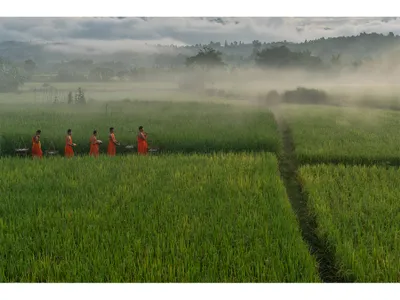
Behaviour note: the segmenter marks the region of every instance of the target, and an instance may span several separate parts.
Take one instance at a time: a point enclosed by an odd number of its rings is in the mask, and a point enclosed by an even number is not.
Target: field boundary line
[[[285,186],[290,203],[299,223],[301,233],[304,241],[308,244],[310,253],[316,258],[318,265],[318,269],[319,275],[322,281],[327,283],[340,282],[340,283],[349,282],[340,276],[338,270],[335,266],[334,254],[328,246],[326,241],[319,238],[317,234],[317,224],[315,218],[310,212],[307,206],[307,198],[302,189],[298,176],[298,165],[294,151],[294,145],[292,135],[289,127],[282,116],[277,112],[274,113],[280,134],[283,141],[283,150],[279,157],[279,168],[280,174]]]
[[[360,160],[357,162],[350,159],[349,160],[343,159],[344,160],[339,159],[335,160],[336,159],[322,159],[310,160],[300,161],[299,165],[303,166],[304,165],[314,166],[323,165],[331,165],[338,166],[342,165],[348,167],[360,166],[371,167],[375,167],[373,166],[379,167],[394,168],[398,168],[400,167],[400,163],[397,158],[396,159],[390,160],[391,159],[385,160],[387,159],[369,161],[365,160],[366,161]]]
[[[360,105],[355,105],[350,103],[344,104],[336,103],[338,104],[332,103],[305,103],[297,102],[299,103],[293,102],[294,103],[287,102],[283,102],[279,104],[282,105],[287,105],[308,106],[320,107],[349,108],[359,108],[375,110],[387,111],[400,112],[400,107],[384,106],[380,107],[376,106]]]

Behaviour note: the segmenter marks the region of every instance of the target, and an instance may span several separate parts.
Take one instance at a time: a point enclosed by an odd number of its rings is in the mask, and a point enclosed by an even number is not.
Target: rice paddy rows
[[[122,145],[116,152],[124,154],[126,145],[136,145],[136,137],[138,126],[143,125],[145,130],[149,135],[149,141],[150,147],[156,147],[168,152],[199,152],[230,151],[267,151],[279,153],[281,149],[281,142],[277,129],[277,125],[271,112],[247,107],[219,104],[184,103],[178,104],[169,102],[136,102],[122,102],[110,104],[96,104],[83,106],[53,105],[23,106],[24,108],[4,104],[0,111],[0,150],[2,155],[13,155],[15,148],[31,148],[31,139],[37,129],[42,129],[42,150],[57,150],[63,154],[67,129],[72,128],[73,140],[77,145],[75,152],[79,154],[87,154],[89,150],[89,139],[94,129],[98,130],[98,138],[104,142],[100,149],[102,153],[106,152],[109,127],[114,127],[116,136]]]
[[[87,154],[90,132],[96,127],[104,141],[110,125],[115,127],[117,138],[124,144],[133,144],[136,127],[143,124],[151,137],[150,145],[165,147],[166,152],[185,152],[244,151],[248,154],[189,155],[185,156],[173,154],[160,157],[131,157],[105,158],[50,159],[45,163],[7,158],[0,159],[2,175],[0,185],[0,237],[8,241],[0,249],[7,259],[0,263],[0,281],[153,282],[319,282],[315,260],[308,252],[277,171],[276,160],[272,154],[250,154],[251,151],[268,151],[281,154],[281,143],[274,117],[269,111],[228,105],[189,103],[126,102],[114,103],[105,110],[104,105],[92,104],[81,110],[75,107],[43,105],[16,110],[14,106],[3,106],[0,112],[0,143],[2,154],[11,154],[19,142],[28,141],[38,126],[42,129],[44,151],[53,142],[62,153],[66,128],[72,128],[74,140],[79,146],[76,152]],[[308,208],[317,220],[317,233],[335,251],[335,263],[343,278],[349,281],[380,282],[400,280],[396,258],[399,252],[398,235],[398,207],[394,201],[398,196],[397,168],[386,171],[382,168],[331,166],[310,167],[306,165],[300,169],[301,183],[308,196]],[[297,160],[301,163],[400,163],[399,113],[390,111],[290,105],[284,108],[284,116],[290,128]]]
[[[383,163],[400,164],[400,137],[398,133],[400,126],[400,112],[391,111],[343,107],[342,108],[302,105],[291,105],[285,107],[284,114],[291,131],[297,159],[300,163],[349,163],[364,164]]]
[[[300,168],[300,176],[304,190],[308,197],[308,208],[315,217],[318,226],[317,233],[320,237],[325,239],[335,254],[335,262],[341,276],[352,282],[400,282],[400,201],[400,169],[379,167],[318,165],[320,166],[304,166]]]
[[[279,177],[276,157],[272,154],[169,155],[160,157],[143,157],[133,156],[93,159],[86,157],[69,160],[56,158],[40,161],[10,158],[0,159],[1,178],[0,185],[1,200],[0,205],[0,282],[235,282],[319,282],[316,264],[301,236],[296,218],[288,202],[285,189]]]

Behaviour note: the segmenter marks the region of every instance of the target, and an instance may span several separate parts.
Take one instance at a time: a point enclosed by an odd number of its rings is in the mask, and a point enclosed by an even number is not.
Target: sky
[[[225,18],[175,17],[141,18],[137,17],[123,18],[79,18],[75,17],[65,18],[11,18],[1,17],[0,22],[0,41],[66,42],[77,47],[97,47],[124,50],[131,47],[146,44],[174,44],[179,45],[214,42],[235,41],[250,42],[257,39],[263,42],[283,41],[284,40],[296,42],[324,37],[328,37],[356,35],[362,32],[371,32],[400,34],[400,18],[366,18],[350,18],[338,17],[324,18],[320,17],[310,18],[290,18],[276,17],[254,18],[247,17]]]

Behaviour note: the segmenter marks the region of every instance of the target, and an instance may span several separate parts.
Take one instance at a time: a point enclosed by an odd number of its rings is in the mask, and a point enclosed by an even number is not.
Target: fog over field
[[[93,17],[89,18],[0,18],[0,258],[0,282],[387,282],[399,282],[400,224],[399,216],[400,116],[400,18],[157,18]]]
[[[274,17],[266,18],[187,18],[140,18],[136,17],[126,18],[49,18],[0,18],[0,56],[4,70],[16,66],[25,83],[34,82],[73,82],[78,84],[82,82],[115,82],[142,83],[150,86],[154,91],[162,89],[166,92],[176,88],[182,77],[186,78],[188,73],[203,71],[201,77],[208,88],[219,87],[240,93],[244,97],[273,90],[282,91],[300,86],[322,88],[334,91],[353,93],[372,93],[366,88],[373,87],[373,93],[381,92],[389,95],[397,91],[400,59],[400,18],[283,18]],[[206,55],[203,62],[195,58],[191,68],[186,67],[188,58],[195,57],[205,46],[220,53],[219,60]],[[24,85],[19,85],[18,89],[24,89]],[[120,85],[122,90],[129,88]]]

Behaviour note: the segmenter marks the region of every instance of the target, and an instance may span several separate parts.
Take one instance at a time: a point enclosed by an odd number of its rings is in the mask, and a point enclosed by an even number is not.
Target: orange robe
[[[92,135],[90,139],[90,150],[89,155],[91,156],[98,157],[99,155],[99,144],[97,143],[97,139],[95,135]]]
[[[116,154],[116,141],[114,133],[111,133],[109,136],[109,140],[107,152],[109,156],[115,156]]]
[[[65,157],[73,157],[74,155],[73,147],[71,146],[73,142],[72,141],[72,136],[67,135],[66,139],[65,150]]]
[[[41,144],[40,140],[36,141],[36,136],[32,137],[32,157],[35,158],[35,157],[42,158],[43,152],[42,154]]]
[[[148,145],[146,139],[145,140],[146,135],[141,133],[139,133],[137,137],[138,149],[138,153],[142,155],[146,155],[148,151]]]

